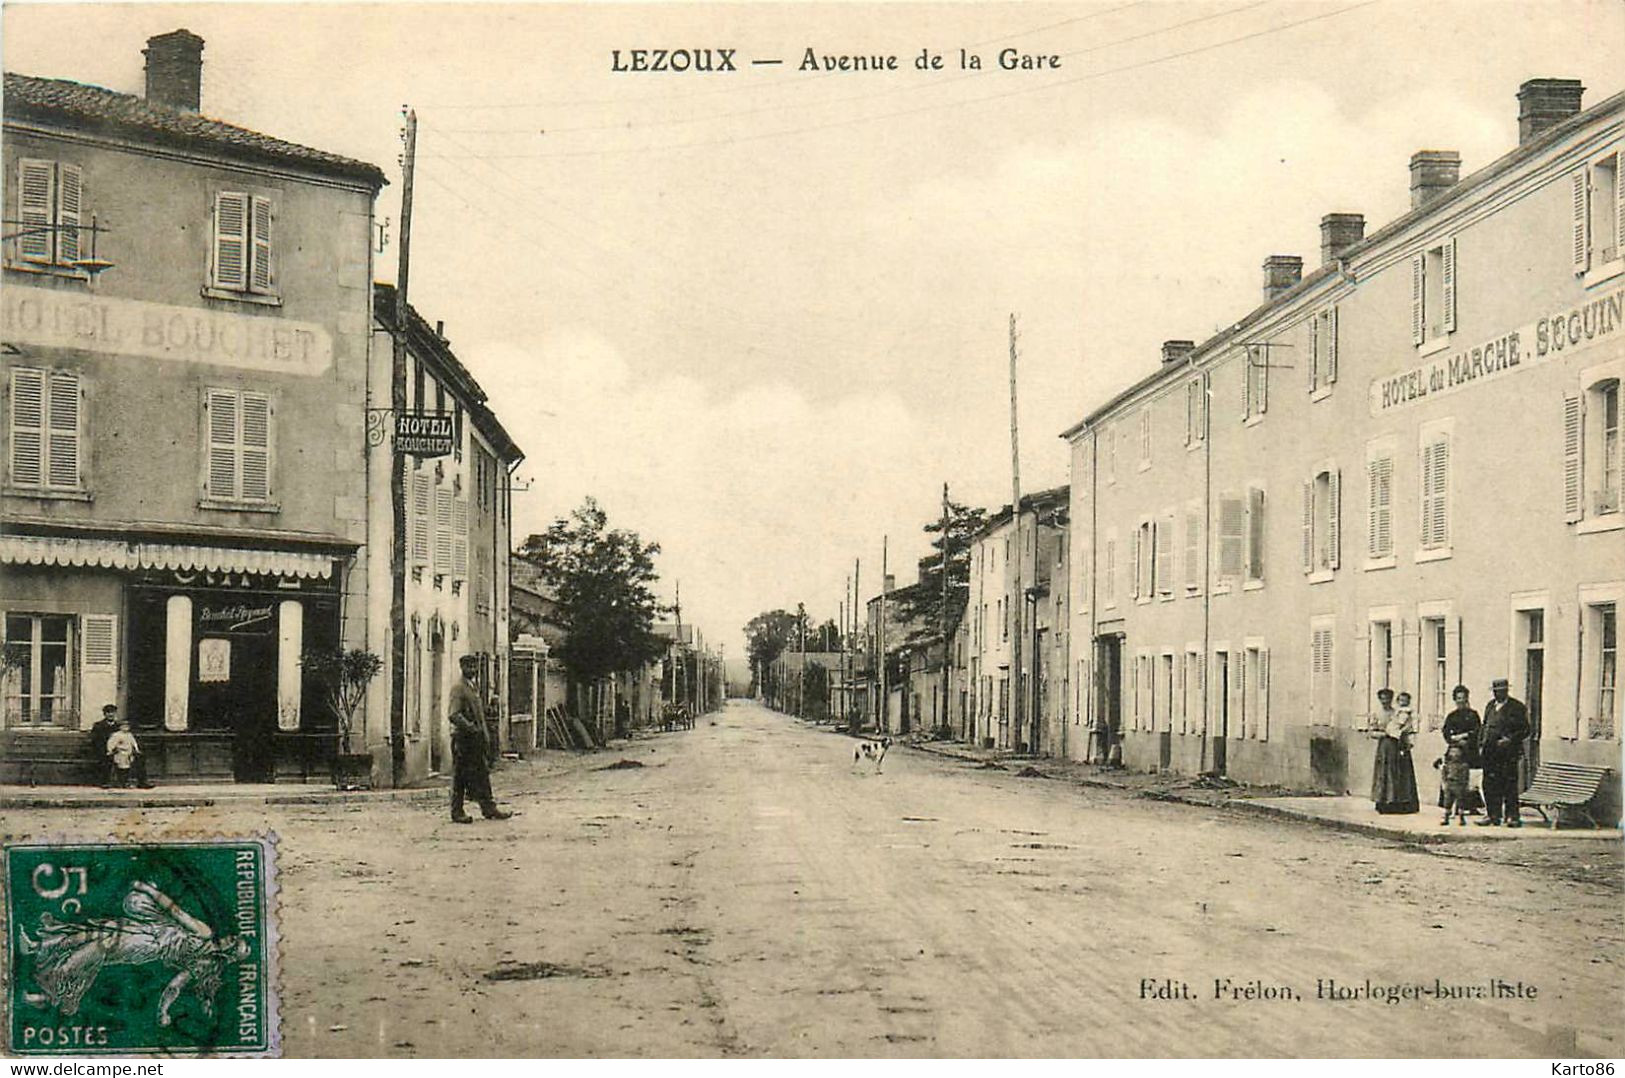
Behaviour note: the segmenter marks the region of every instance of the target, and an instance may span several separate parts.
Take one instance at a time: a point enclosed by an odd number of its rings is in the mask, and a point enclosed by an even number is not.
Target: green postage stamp
[[[6,987],[9,1048],[17,1055],[275,1055],[278,1051],[275,843],[272,837],[184,841],[23,843],[4,847]]]

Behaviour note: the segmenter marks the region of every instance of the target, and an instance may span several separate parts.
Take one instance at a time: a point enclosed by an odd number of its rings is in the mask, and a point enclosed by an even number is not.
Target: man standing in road
[[[1530,728],[1525,704],[1508,695],[1508,679],[1498,678],[1492,681],[1492,699],[1485,708],[1480,744],[1480,755],[1487,818],[1478,822],[1478,826],[1492,826],[1504,821],[1507,827],[1521,827],[1519,796],[1519,763],[1522,757],[1522,743],[1527,738]]]
[[[453,728],[452,745],[454,773],[451,802],[451,815],[454,823],[465,824],[474,822],[464,809],[465,794],[478,802],[486,819],[508,819],[512,814],[499,809],[494,800],[489,778],[488,737],[485,727],[484,710],[476,683],[479,661],[477,656],[468,653],[460,658],[462,680],[450,691],[449,716]]]

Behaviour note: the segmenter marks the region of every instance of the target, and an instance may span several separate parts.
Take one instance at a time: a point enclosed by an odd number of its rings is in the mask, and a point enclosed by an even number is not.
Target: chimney
[[[203,39],[183,28],[149,38],[145,51],[146,101],[196,113],[200,108],[201,78]]]
[[[1460,174],[1460,155],[1456,151],[1422,150],[1412,155],[1410,163],[1410,180],[1411,204],[1413,209],[1424,206],[1457,184]]]
[[[1189,340],[1168,340],[1161,345],[1162,362],[1164,366],[1181,362],[1186,360],[1193,354],[1195,346],[1194,342]]]
[[[895,574],[887,573],[884,578],[883,593],[889,593],[895,590],[896,584]]]
[[[1517,95],[1519,103],[1519,145],[1526,143],[1546,130],[1581,112],[1581,100],[1585,89],[1579,80],[1543,78],[1528,80],[1521,85]]]
[[[1355,213],[1331,213],[1323,216],[1320,223],[1322,264],[1330,263],[1339,257],[1349,248],[1363,239],[1365,223],[1363,215]]]
[[[1271,255],[1263,262],[1264,280],[1264,300],[1268,302],[1287,292],[1301,280],[1302,272],[1302,260],[1299,256],[1281,255]]]

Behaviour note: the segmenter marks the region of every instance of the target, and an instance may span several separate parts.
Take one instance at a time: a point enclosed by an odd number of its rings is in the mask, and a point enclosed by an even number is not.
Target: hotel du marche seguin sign
[[[1519,369],[1544,363],[1557,356],[1576,353],[1603,341],[1625,338],[1625,286],[1616,287],[1578,305],[1553,311],[1522,326],[1459,349],[1449,349],[1397,373],[1374,378],[1369,387],[1370,414],[1375,417],[1423,402],[1429,398],[1456,392],[1483,381],[1509,376]]]

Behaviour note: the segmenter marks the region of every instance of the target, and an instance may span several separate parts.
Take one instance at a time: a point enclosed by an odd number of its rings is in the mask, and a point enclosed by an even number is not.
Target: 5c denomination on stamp
[[[170,1055],[275,1055],[278,1049],[276,875],[274,838],[256,837],[189,841],[24,843],[4,846],[8,1036],[11,1052],[24,1055],[151,1054]]]

